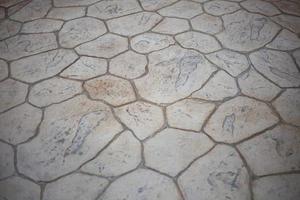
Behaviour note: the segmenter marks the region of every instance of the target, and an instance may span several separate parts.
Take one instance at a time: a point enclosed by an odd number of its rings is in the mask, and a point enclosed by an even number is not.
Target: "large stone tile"
[[[152,29],[153,32],[156,32],[166,34],[177,34],[186,31],[190,28],[187,20],[183,19],[173,18],[164,18],[161,22]]]
[[[284,50],[282,51],[288,50],[292,50],[300,47],[300,40],[298,36],[294,33],[288,30],[284,29],[276,36],[276,37],[272,42],[265,46],[272,49]]]
[[[204,10],[208,13],[214,15],[220,16],[221,15],[232,13],[240,9],[240,5],[234,2],[219,0],[212,0],[214,1],[209,1],[204,4]]]
[[[77,18],[82,17],[85,15],[85,8],[83,7],[68,7],[64,8],[52,8],[48,14],[47,17],[50,18],[66,20],[69,20]]]
[[[7,62],[4,62],[6,61],[0,59],[0,81],[1,81],[7,78],[8,76],[8,66]]]
[[[140,1],[142,6],[144,10],[153,11],[157,10],[161,8],[169,5],[179,0],[138,0]]]
[[[19,31],[21,27],[21,23],[7,19],[0,22],[0,39],[2,40],[13,36],[17,34]]]
[[[36,19],[38,20],[31,21],[24,24],[23,24],[21,32],[24,33],[42,33],[58,31],[62,26],[63,25],[63,21],[50,19]]]
[[[186,18],[188,19],[193,17],[203,12],[202,9],[201,5],[198,3],[190,1],[180,1],[168,7],[162,8],[157,12],[163,16],[174,17],[182,18]]]
[[[202,15],[196,17],[191,20],[191,24],[193,29],[210,34],[215,34],[219,32],[223,29],[222,24],[222,20],[218,17],[211,15],[206,14],[202,14]]]
[[[0,179],[2,179],[10,176],[14,174],[15,169],[14,168],[14,152],[13,148],[9,145],[2,142],[0,142]],[[2,198],[1,188],[0,190],[0,195]],[[1,186],[1,181],[0,184]]]
[[[257,13],[269,16],[272,16],[280,14],[281,12],[272,4],[271,3],[260,0],[246,0],[241,3],[241,6],[250,12]]]

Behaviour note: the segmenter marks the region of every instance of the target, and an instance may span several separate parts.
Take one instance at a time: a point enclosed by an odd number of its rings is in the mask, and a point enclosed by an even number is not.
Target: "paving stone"
[[[149,63],[148,67],[149,71],[147,75],[134,81],[140,95],[147,100],[159,103],[170,103],[188,96],[194,91],[199,89],[216,69],[213,65],[208,62],[202,55],[192,50],[187,50],[177,46],[174,46],[149,54]]]
[[[0,40],[2,40],[10,37],[16,35],[19,31],[21,27],[21,24],[18,22],[13,21],[8,19],[1,21],[0,24]]]
[[[300,50],[295,50],[297,51],[294,51],[292,55],[293,55],[294,59],[295,59],[298,66],[299,68],[300,66]]]
[[[162,131],[149,140],[148,139],[144,145],[145,162],[146,166],[150,167],[173,176],[175,176],[181,171],[189,165],[193,160],[207,152],[214,144],[207,136],[202,133],[191,132],[168,128]]]
[[[300,16],[300,6],[299,2],[295,1],[297,2],[287,1],[277,1],[279,2],[274,2],[274,3],[279,9],[285,13],[293,15],[297,15]]]
[[[149,12],[141,12],[139,13],[130,15],[110,20],[107,22],[108,28],[111,32],[117,33],[126,36],[132,36],[149,30],[153,27],[160,21],[162,17],[159,15],[155,13]]]
[[[220,16],[221,15],[232,13],[240,9],[240,7],[237,3],[228,1],[218,0],[212,0],[214,1],[210,1],[204,4],[204,10],[209,14]]]
[[[3,0],[0,2],[0,6],[5,7],[3,8],[7,8],[19,3],[20,3],[25,0]]]
[[[261,15],[249,13],[245,11],[239,11],[232,14],[226,15],[221,18],[223,18],[225,30],[217,35],[217,37],[224,46],[230,49],[241,51],[251,51],[261,47],[270,42],[280,29],[278,25],[273,22],[269,19]]]
[[[163,16],[173,17],[186,18],[188,19],[193,17],[203,12],[201,5],[198,3],[193,2],[189,1],[180,1],[168,7],[163,8],[157,12]]]
[[[150,136],[160,129],[163,126],[164,122],[164,118],[162,110],[160,107],[147,103],[139,101],[138,101],[115,109],[115,113],[125,125],[131,129],[138,138],[142,140]]]
[[[289,54],[285,52],[276,51],[272,50],[262,49],[260,50],[250,54],[250,59],[256,70],[257,70],[272,81],[282,87],[296,87],[300,86],[300,73],[295,64],[292,58]]]
[[[83,0],[85,1],[79,0],[53,0],[55,8],[56,7],[61,7],[78,6],[86,6],[97,2],[101,0]]]
[[[48,19],[38,19],[33,21],[25,23],[22,28],[21,32],[24,33],[41,33],[58,31],[62,26],[63,25],[63,21]]]
[[[66,22],[63,27],[60,31],[58,35],[59,35],[59,42],[62,47],[68,48],[72,48],[78,45],[92,40],[102,35],[107,31],[105,26],[103,22],[99,20],[92,18],[88,17],[84,17],[82,18],[76,19]]]
[[[13,148],[9,145],[2,142],[0,142],[0,179],[2,179],[10,176],[14,174],[14,153]],[[0,191],[1,197],[2,195],[2,194]],[[0,184],[1,186],[1,181]],[[0,122],[1,124],[1,120]],[[1,188],[0,190],[1,191]]]
[[[179,0],[139,0],[144,10],[153,11],[157,10],[163,7],[170,5],[175,2]]]
[[[127,172],[134,169],[138,166],[141,161],[141,145],[138,140],[134,137],[130,131],[125,131],[98,156],[93,160],[89,162],[81,168],[84,171],[90,173],[109,177],[113,176],[117,176]]]
[[[222,20],[218,17],[206,14],[202,14],[202,15],[196,17],[191,20],[191,24],[193,29],[210,34],[214,34],[219,32],[223,29],[222,24]]]
[[[93,200],[103,191],[106,186],[107,186],[108,182],[106,179],[94,176],[92,176],[81,174],[72,174],[70,175],[62,178],[54,182],[52,182],[46,185],[43,197],[44,200],[62,200],[60,199],[69,200],[80,199]]]
[[[201,101],[194,99],[186,99],[181,101],[180,101],[167,107],[166,111],[168,122],[168,124],[172,127],[197,131],[200,131],[205,121],[214,109],[215,105],[212,103]]]
[[[0,19],[4,19],[5,17],[5,9],[4,8],[0,8]]]
[[[11,2],[15,1],[16,2],[11,4],[15,4],[11,6],[6,9],[7,11],[7,16],[11,16],[12,15],[23,8],[25,6],[33,0],[12,0],[14,1],[9,1]]]
[[[73,50],[59,49],[57,50],[49,51],[47,52],[28,57],[12,62],[10,66],[11,68],[11,76],[20,80],[32,83],[58,74],[58,73],[77,59],[78,57]]]
[[[161,33],[166,34],[175,34],[180,33],[186,31],[190,28],[187,20],[183,19],[171,18],[164,18],[159,24],[152,29],[152,31]]]
[[[5,61],[0,59],[0,81],[1,81],[8,77],[8,65]]]
[[[50,18],[66,20],[69,20],[77,18],[82,17],[85,15],[85,8],[83,7],[68,7],[64,8],[52,8],[48,14],[47,17]]]
[[[249,137],[256,133],[260,132],[270,127],[278,122],[278,119],[271,109],[264,103],[245,97],[237,97],[220,105],[212,116],[208,121],[204,129],[206,133],[213,137],[217,141],[229,143],[234,143]]]
[[[213,101],[221,101],[225,99],[226,98],[235,96],[238,92],[238,88],[236,83],[234,79],[224,71],[220,71],[212,77],[207,83],[204,87],[194,93],[193,93],[192,97],[197,98]]]
[[[108,106],[98,101],[92,101],[84,96],[78,96],[62,103],[50,106],[45,111],[44,119],[40,127],[39,135],[29,142],[18,146],[17,152],[18,164],[18,168],[20,172],[35,180],[49,181],[68,173],[76,169],[85,162],[91,159],[118,133],[122,130],[122,126],[114,119],[110,109]]]
[[[293,16],[282,14],[281,15],[275,16],[271,18],[273,20],[278,23],[282,26],[296,33],[300,33],[300,17]]]
[[[124,198],[132,200],[141,200],[139,199],[148,200],[164,200],[168,199],[177,200],[182,200],[182,199],[178,191],[174,182],[169,178],[159,174],[150,170],[143,169],[139,169],[118,179],[112,183],[104,193],[98,200],[111,200],[120,199]]]
[[[269,16],[273,16],[281,13],[274,5],[268,2],[267,2],[260,0],[246,0],[241,3],[241,6],[250,12],[257,13]]]
[[[292,50],[300,47],[300,40],[298,36],[290,31],[285,29],[283,29],[279,34],[272,42],[265,46],[272,49],[285,50]]]
[[[33,86],[30,91],[29,96],[29,102],[39,107],[42,107],[47,106],[54,103],[58,103],[62,101],[70,98],[77,94],[81,93],[82,91],[81,84],[82,86],[81,82],[55,77],[38,83]]]
[[[91,97],[91,98],[96,99],[103,100],[114,106],[118,106],[127,103],[131,102],[135,100],[135,94],[132,86],[129,81],[109,75],[105,75],[107,76],[100,76],[102,77],[92,79],[88,81],[84,84],[85,89],[86,89]]]
[[[229,199],[250,200],[250,190],[248,185],[249,181],[249,177],[245,166],[238,153],[231,147],[223,145],[218,145],[211,151],[205,156],[200,158],[193,163],[178,179],[179,185],[183,193],[185,200],[208,199]]]

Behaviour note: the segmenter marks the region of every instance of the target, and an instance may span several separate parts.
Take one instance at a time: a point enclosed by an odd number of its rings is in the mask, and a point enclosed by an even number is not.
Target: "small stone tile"
[[[139,0],[144,10],[150,11],[154,11],[166,6],[167,6],[179,0]]]
[[[21,32],[24,33],[41,33],[58,31],[62,26],[63,25],[63,21],[48,19],[39,19],[29,22],[25,23],[22,28]]]
[[[220,16],[221,15],[232,13],[240,9],[240,7],[237,3],[228,1],[218,0],[214,0],[212,1],[206,2],[204,5],[204,10],[209,14]]]
[[[272,16],[280,14],[281,12],[272,4],[271,3],[260,0],[246,0],[241,3],[241,6],[250,12],[257,13],[269,16]]]
[[[202,14],[202,15],[196,17],[191,20],[191,24],[193,29],[196,30],[210,34],[215,34],[219,32],[223,29],[222,24],[222,20],[218,17],[211,15],[206,14]]]
[[[162,8],[157,12],[163,16],[174,17],[182,18],[186,18],[188,19],[193,17],[203,12],[201,5],[198,3],[197,3],[190,1],[180,1],[168,7]]]
[[[50,18],[65,20],[69,20],[77,18],[82,17],[85,15],[85,8],[83,7],[68,7],[64,8],[52,8],[48,14],[47,17]]]
[[[13,36],[17,34],[19,31],[21,27],[21,23],[17,22],[7,19],[0,22],[0,39],[2,40]]]
[[[268,48],[281,50],[285,51],[286,50],[292,50],[300,47],[300,39],[297,35],[290,31],[289,30],[283,29],[272,42],[265,46]]]
[[[152,29],[152,31],[165,34],[177,34],[186,31],[190,28],[187,20],[183,19],[171,18],[164,18],[159,24]]]
[[[2,142],[0,142],[0,179],[2,179],[10,176],[14,174],[15,169],[14,168],[14,153],[13,148],[9,145]],[[1,188],[0,191],[1,196],[2,198]],[[1,181],[0,184],[1,186]],[[1,120],[0,122],[1,124]]]

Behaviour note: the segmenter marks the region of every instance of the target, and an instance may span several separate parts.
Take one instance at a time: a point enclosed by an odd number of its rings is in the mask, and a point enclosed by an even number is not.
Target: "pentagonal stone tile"
[[[293,2],[291,1],[277,1],[279,2],[274,2],[274,3],[279,9],[285,13],[293,15],[296,15],[300,16],[300,5],[298,1]]]
[[[245,97],[237,97],[222,104],[221,104],[209,120],[204,130],[207,133],[217,141],[220,141],[230,143],[234,143],[246,138],[254,134],[262,131],[278,122],[278,118],[274,115],[272,110],[265,104],[261,102]]]
[[[135,94],[132,86],[129,81],[109,75],[108,75],[92,79],[88,81],[84,84],[85,89],[87,90],[90,96],[94,99],[98,99],[103,100],[107,102],[112,105],[117,106],[134,101],[136,98],[135,99]]]
[[[155,13],[149,12],[143,12],[135,14],[134,14],[114,19],[110,20],[107,22],[108,28],[111,32],[117,33],[126,36],[132,36],[149,30],[154,26],[161,20],[161,16]]]
[[[175,176],[181,171],[189,165],[194,159],[208,151],[213,146],[213,142],[205,135],[202,133],[191,132],[168,128],[162,131],[149,140],[148,139],[144,145],[145,164],[150,167],[173,176]]]
[[[250,190],[248,185],[249,181],[249,177],[246,168],[238,154],[233,148],[223,145],[218,145],[210,152],[206,155],[200,158],[191,165],[179,178],[179,186],[182,190],[184,196],[186,200],[207,199],[229,199],[250,200]]]
[[[240,7],[237,3],[233,2],[226,1],[220,0],[212,0],[214,1],[210,1],[204,4],[204,10],[208,13],[213,15],[217,15],[217,16],[226,14],[231,13],[240,9]]]
[[[21,27],[21,24],[17,22],[7,19],[0,22],[0,39],[2,40],[10,37],[16,35],[19,31]]]
[[[149,136],[151,135],[162,127],[164,123],[164,118],[163,114],[162,109],[157,106],[147,103],[139,101],[131,104],[120,107],[115,109],[115,113],[125,125],[129,127],[139,139],[144,139]]]
[[[192,97],[197,98],[208,100],[216,101],[220,101],[226,98],[235,96],[238,92],[238,88],[236,83],[234,79],[225,72],[224,71],[220,71],[212,77],[204,87],[194,93],[193,93]]]
[[[66,22],[63,27],[60,31],[58,35],[59,35],[59,43],[60,43],[62,47],[71,48],[72,48],[80,44],[94,39],[102,35],[106,32],[106,28],[103,22],[99,20],[92,18],[88,17],[84,17],[82,18],[76,19]]]
[[[54,182],[52,182],[46,185],[45,190],[43,194],[43,199],[46,200],[60,200],[62,199],[67,200],[82,199],[91,200],[95,200],[96,198],[104,189],[107,186],[108,182],[106,179],[95,176],[93,176],[82,174],[72,174],[70,175],[62,178]]]
[[[32,83],[55,75],[59,73],[63,69],[75,61],[79,57],[71,50],[59,49],[55,50],[28,57],[15,61],[11,63],[11,76],[20,80]]]
[[[106,35],[100,37],[95,40],[88,42],[79,46],[75,49],[79,54],[83,55],[100,57],[109,58],[114,56],[128,49],[128,42],[127,38],[119,36],[112,34],[104,34]]]
[[[85,15],[85,8],[83,7],[69,7],[65,8],[52,8],[48,14],[47,17],[50,18],[66,20],[69,20],[77,18],[82,17]]]
[[[8,77],[8,65],[5,61],[0,59],[0,81],[1,81]]]
[[[0,112],[1,112],[8,109],[13,107],[25,101],[25,100],[27,93],[28,86],[27,85],[17,81],[10,79],[6,79],[6,80],[0,83]]]
[[[107,71],[107,62],[105,59],[90,57],[83,56],[73,64],[63,71],[60,75],[60,76],[74,79],[83,80],[89,79],[97,76],[105,74]]]
[[[163,8],[157,12],[163,16],[175,17],[184,18],[191,18],[203,12],[202,9],[201,5],[198,3],[193,2],[189,1],[180,1],[168,7]]]
[[[151,53],[149,56],[149,63],[148,67],[149,71],[147,75],[134,81],[140,95],[146,99],[158,103],[170,103],[190,95],[194,91],[201,87],[216,69],[213,65],[208,62],[202,55],[192,50],[187,50],[177,46],[173,46],[160,51]]]
[[[273,20],[278,23],[282,26],[296,33],[300,33],[300,17],[293,16],[289,15],[281,14],[283,15],[280,15],[272,17],[272,21]]]
[[[136,168],[141,161],[141,145],[138,140],[134,137],[130,131],[127,131],[123,133],[112,143],[93,160],[89,162],[81,168],[84,171],[90,173],[109,177],[113,176],[117,176],[127,172]]]
[[[221,47],[215,38],[209,35],[197,32],[191,31],[190,32],[186,32],[178,35],[174,38],[184,47],[187,48],[191,48],[199,51],[203,53],[209,53],[221,49]]]
[[[285,29],[283,29],[272,42],[265,46],[272,49],[285,50],[292,50],[300,47],[300,40],[298,36],[290,31]]]
[[[0,142],[0,179],[2,179],[10,176],[13,175],[14,171],[14,153],[13,149],[10,145]],[[2,198],[2,193],[0,193],[1,195]],[[1,181],[0,184],[1,186]],[[0,190],[1,192],[1,188]]]
[[[168,199],[177,200],[182,200],[174,182],[169,178],[159,174],[150,170],[143,169],[139,169],[135,171],[120,178],[113,182],[99,199],[100,200],[110,200],[121,199],[125,197],[131,200],[164,200]]]
[[[42,107],[47,106],[51,104],[60,102],[69,98],[73,97],[73,96],[82,92],[81,83],[81,82],[55,77],[50,79],[49,79],[36,84],[31,89],[29,95],[29,102],[37,106]]]
[[[53,3],[54,1],[54,6],[57,7],[61,7],[78,6],[86,6],[97,2],[101,0],[83,0],[85,1],[79,0],[54,0]]]
[[[169,5],[177,1],[178,0],[138,0],[140,1],[142,6],[144,10],[153,11],[157,10],[161,8]]]
[[[114,58],[110,61],[110,67],[109,69],[110,73],[126,78],[131,79],[137,78],[146,72],[145,68],[147,64],[147,61],[146,56],[138,54],[132,51],[128,51]]]
[[[218,17],[206,14],[202,14],[202,15],[196,17],[191,20],[191,24],[193,29],[210,34],[214,34],[219,32],[223,29],[222,24],[222,20]]]
[[[127,1],[119,0],[103,0],[91,6],[88,9],[87,15],[90,16],[96,17],[102,19],[108,19],[122,16],[141,11],[141,8],[136,0],[125,0]]]
[[[288,53],[278,51],[262,49],[260,50],[250,54],[250,59],[256,70],[260,72],[265,76],[280,86],[285,87],[291,87],[296,86],[294,87],[300,86],[300,73],[295,64],[292,58]]]
[[[167,34],[175,34],[180,33],[186,31],[190,28],[187,20],[183,19],[171,18],[164,18],[159,24],[152,29],[152,31]]]
[[[225,47],[235,50],[240,51],[251,51],[258,48],[263,46],[272,40],[279,30],[279,26],[273,22],[269,19],[261,15],[249,13],[245,11],[239,11],[232,14],[226,15],[221,18],[223,18],[225,30],[217,35],[218,38]]]
[[[52,32],[57,31],[62,27],[63,23],[63,21],[56,20],[50,19],[39,19],[29,22],[25,23],[22,28],[21,32],[24,33],[37,33]]]
[[[243,7],[250,12],[258,13],[261,14],[269,16],[273,16],[281,13],[280,12],[273,4],[260,0],[247,0],[243,2],[241,4],[242,8]]]
[[[174,39],[171,36],[154,33],[145,33],[140,35],[139,35],[132,38],[130,42],[131,44],[132,49],[140,53],[150,53],[150,52],[159,50],[167,47],[175,43]]]
[[[34,139],[27,143],[18,146],[17,152],[18,162],[18,168],[20,172],[36,180],[40,180],[49,181],[77,169],[80,165],[94,157],[116,134],[122,131],[122,126],[114,119],[109,107],[100,102],[90,100],[84,96],[78,96],[65,102],[48,107],[45,111],[44,119],[40,126],[39,133]]]
[[[185,99],[167,107],[166,111],[167,115],[168,123],[171,127],[174,127],[184,129],[188,129],[196,131],[200,131],[206,119],[214,109],[215,105],[211,103],[201,101],[194,99]]]

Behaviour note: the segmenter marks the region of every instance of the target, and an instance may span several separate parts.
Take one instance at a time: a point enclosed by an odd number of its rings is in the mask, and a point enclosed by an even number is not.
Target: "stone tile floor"
[[[185,1],[168,0],[0,0],[0,200],[7,200],[300,200],[300,2],[296,0],[202,0]]]

